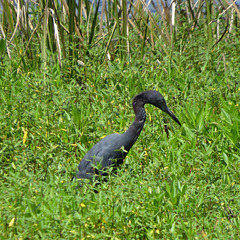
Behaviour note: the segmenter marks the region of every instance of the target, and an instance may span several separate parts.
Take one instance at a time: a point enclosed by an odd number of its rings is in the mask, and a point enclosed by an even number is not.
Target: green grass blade
[[[94,35],[94,31],[97,26],[97,20],[99,8],[100,2],[100,0],[98,0],[94,15],[94,17],[92,23],[91,30],[89,38],[89,40],[88,44],[91,45]]]

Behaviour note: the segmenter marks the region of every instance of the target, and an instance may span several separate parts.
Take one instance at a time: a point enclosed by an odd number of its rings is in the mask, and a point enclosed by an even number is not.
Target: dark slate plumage
[[[146,113],[144,107],[145,104],[151,104],[157,107],[169,115],[181,126],[180,122],[177,118],[171,111],[166,104],[165,100],[161,94],[157,91],[146,91],[139,94],[134,97],[132,103],[135,114],[135,120],[125,133],[121,134],[112,134],[106,137],[101,140],[88,151],[81,161],[78,167],[79,172],[75,178],[82,179],[88,179],[93,177],[93,175],[98,175],[99,173],[93,166],[97,166],[99,162],[101,165],[100,175],[104,173],[101,171],[105,169],[109,166],[113,166],[116,167],[123,163],[124,159],[131,148],[136,141],[140,133],[143,128],[146,118]]]

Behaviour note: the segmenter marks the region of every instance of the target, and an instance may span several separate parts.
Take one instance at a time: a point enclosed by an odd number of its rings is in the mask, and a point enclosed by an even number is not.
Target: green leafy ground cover
[[[122,63],[118,60],[100,65],[97,60],[89,60],[85,67],[76,66],[74,79],[65,78],[68,69],[59,70],[58,65],[49,65],[44,72],[37,69],[30,69],[26,72],[16,67],[19,59],[5,60],[1,63],[0,92],[0,159],[1,165],[0,176],[0,239],[174,239],[240,239],[240,112],[240,72],[239,41],[237,37],[228,43],[220,43],[218,47],[210,51],[200,47],[196,52],[192,44],[184,54],[173,54],[171,62],[168,58],[162,58],[160,64],[153,58]],[[148,89],[157,89],[163,94],[169,106],[183,124],[181,128],[164,114],[152,106],[146,106],[147,120],[144,128],[138,140],[128,155],[123,166],[119,169],[116,177],[109,176],[108,182],[96,187],[88,183],[81,190],[76,190],[76,182],[71,181],[84,154],[101,138],[114,132],[122,133],[133,122],[134,116],[130,101],[134,95]],[[163,117],[171,130],[168,139],[164,130]],[[98,193],[93,192],[97,187]]]

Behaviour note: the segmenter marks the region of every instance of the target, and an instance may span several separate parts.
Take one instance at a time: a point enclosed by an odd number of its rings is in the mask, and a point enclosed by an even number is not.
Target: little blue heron
[[[151,104],[155,106],[165,112],[169,115],[181,126],[181,124],[178,119],[167,106],[165,100],[161,94],[157,91],[152,90],[150,91],[145,91],[137,95],[133,99],[132,104],[135,114],[135,120],[125,133],[121,134],[112,134],[107,136],[101,140],[89,150],[83,158],[78,166],[79,171],[76,177],[78,179],[89,179],[96,175],[103,175],[105,169],[110,166],[116,167],[123,163],[124,159],[131,148],[136,141],[140,133],[143,128],[146,118],[146,113],[144,107],[145,104]],[[99,167],[97,170],[95,166]]]

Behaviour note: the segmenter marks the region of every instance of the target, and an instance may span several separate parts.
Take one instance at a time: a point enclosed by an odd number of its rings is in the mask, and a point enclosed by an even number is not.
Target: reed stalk
[[[44,0],[25,5],[19,0],[14,1],[6,0],[1,0],[2,5],[4,10],[1,19],[1,30],[2,34],[6,40],[6,53],[10,58],[11,49],[16,49],[17,54],[21,57],[23,65],[25,60],[32,60],[33,64],[37,64],[37,58],[40,45],[40,51],[42,66],[43,70],[49,61],[56,63],[56,60],[61,67],[63,59],[69,59],[72,64],[76,66],[77,60],[85,62],[83,58],[87,55],[92,58],[95,55],[89,54],[92,50],[97,51],[100,55],[101,61],[105,61],[107,55],[110,56],[111,61],[118,57],[123,61],[131,58],[131,49],[139,45],[139,58],[143,59],[150,51],[152,56],[165,56],[170,59],[173,51],[184,52],[185,43],[198,34],[201,29],[205,29],[206,40],[208,48],[214,48],[219,42],[224,41],[224,36],[228,36],[229,40],[235,26],[239,25],[240,13],[235,1],[223,0],[217,5],[212,1],[199,0],[195,2],[188,0],[186,2],[174,1],[169,5],[163,0],[158,0],[155,2],[140,0],[129,2],[129,7],[127,7],[127,0],[103,0],[102,5],[102,9],[100,9],[100,0],[93,3],[86,0],[81,0],[77,3],[73,0],[66,1]],[[152,12],[150,6],[154,8],[156,12]],[[102,52],[100,48],[105,48]],[[52,57],[55,53],[57,57]]]

